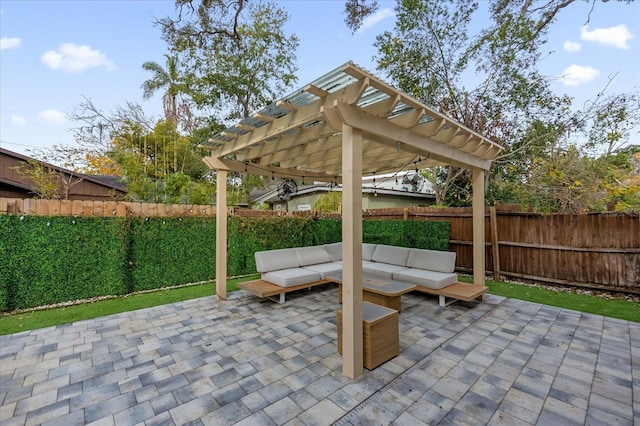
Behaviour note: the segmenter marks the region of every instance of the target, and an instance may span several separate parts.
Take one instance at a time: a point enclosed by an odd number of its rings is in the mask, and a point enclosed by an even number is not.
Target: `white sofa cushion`
[[[310,246],[306,247],[294,248],[300,266],[303,266],[317,264],[330,262],[331,260],[326,250],[323,246]]]
[[[457,274],[453,273],[446,273],[414,268],[410,268],[393,273],[393,280],[403,281],[432,289],[440,289],[449,285],[455,284],[458,280]]]
[[[389,264],[397,265],[405,267],[407,266],[407,262],[410,252],[409,248],[393,246],[378,244],[374,252],[371,260],[377,262],[381,262]]]
[[[455,269],[456,253],[452,252],[421,249],[410,249],[409,257],[406,266],[412,268],[417,268],[431,271],[447,273],[453,273]]]
[[[342,264],[337,262],[327,262],[329,263],[324,263],[305,266],[303,268],[311,271],[320,273],[322,279],[326,279],[327,275],[337,274],[342,272]]]
[[[371,262],[363,265],[363,273],[379,277],[388,279],[392,279],[393,273],[401,271],[408,268],[402,266],[379,262]]]
[[[341,261],[342,259],[342,244],[343,243],[339,242],[338,243],[326,244],[324,246],[332,262]]]
[[[256,252],[254,255],[255,258],[257,271],[261,273],[283,269],[294,268],[299,267],[300,265],[294,249],[292,248],[288,248],[286,249],[280,249]]]
[[[284,269],[267,272],[262,274],[261,278],[265,281],[284,287],[290,287],[310,283],[321,280],[320,273],[301,268],[291,268],[287,269]]]
[[[362,246],[362,259],[364,260],[371,261],[373,255],[376,248],[377,244],[363,243]]]

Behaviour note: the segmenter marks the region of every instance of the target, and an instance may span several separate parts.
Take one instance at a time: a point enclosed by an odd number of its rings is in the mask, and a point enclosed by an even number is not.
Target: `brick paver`
[[[283,306],[254,298],[241,291],[232,293],[228,301],[205,298],[0,337],[0,422],[4,425],[136,424],[249,425],[403,424],[410,425],[460,424],[524,425],[571,424],[640,424],[640,324],[493,296],[478,304],[454,304],[442,309],[435,298],[420,294],[406,294],[400,315],[401,355],[353,381],[344,378],[336,345],[336,287],[328,286],[291,295]]]

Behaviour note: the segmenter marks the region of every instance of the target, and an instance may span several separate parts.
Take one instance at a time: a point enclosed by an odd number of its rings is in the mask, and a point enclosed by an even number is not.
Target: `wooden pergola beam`
[[[340,175],[332,175],[325,173],[300,170],[264,165],[258,165],[254,163],[223,159],[212,157],[204,157],[203,160],[211,169],[241,173],[246,173],[270,177],[301,179],[304,177],[318,181],[340,184],[342,180]]]
[[[427,137],[421,137],[409,129],[406,129],[379,118],[373,117],[354,107],[338,101],[334,106],[344,123],[349,125],[355,128],[362,129],[366,135],[373,135],[387,140],[393,143],[400,142],[406,145],[414,147],[426,153],[433,153],[451,163],[463,166],[467,168],[471,168],[475,167],[487,170],[490,168],[491,162],[474,156],[443,144]]]

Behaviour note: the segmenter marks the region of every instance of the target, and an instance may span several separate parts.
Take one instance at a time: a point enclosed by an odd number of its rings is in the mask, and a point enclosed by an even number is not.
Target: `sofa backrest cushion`
[[[362,259],[364,260],[371,261],[373,255],[376,248],[377,244],[363,243],[362,246]]]
[[[326,244],[324,246],[332,262],[334,262],[342,260],[342,244],[343,243],[339,242],[338,243]]]
[[[255,256],[257,271],[261,273],[282,269],[295,268],[299,267],[300,265],[294,249],[292,248],[288,248],[286,249],[281,249],[255,252],[254,256]]]
[[[295,252],[299,262],[300,266],[304,266],[322,263],[327,263],[331,261],[331,259],[324,246],[309,246],[305,247],[295,248]]]
[[[396,265],[402,266],[406,266],[410,251],[409,248],[393,246],[378,244],[372,257],[372,260],[376,262],[381,262]]]
[[[416,268],[446,273],[453,273],[455,269],[456,253],[454,252],[441,251],[422,249],[410,249],[409,257],[406,265],[411,268]]]

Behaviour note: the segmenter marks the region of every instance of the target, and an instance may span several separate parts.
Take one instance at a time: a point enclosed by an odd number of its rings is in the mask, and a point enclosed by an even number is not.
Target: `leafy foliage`
[[[573,110],[571,98],[554,95],[550,89],[551,78],[541,74],[537,65],[548,55],[542,51],[551,22],[574,1],[553,0],[540,5],[534,2],[493,0],[489,3],[490,24],[474,33],[471,24],[480,4],[472,0],[439,1],[433,0],[405,0],[397,2],[395,30],[379,35],[376,40],[378,69],[387,73],[401,89],[508,148],[495,162],[488,180],[487,200],[491,203],[511,203],[530,204],[545,211],[570,212],[601,210],[596,198],[605,199],[628,178],[613,170],[606,157],[631,142],[631,130],[640,123],[640,104],[637,92],[607,96],[601,93],[581,110]],[[434,184],[436,203],[454,206],[468,206],[471,202],[471,171],[448,165],[420,173]],[[475,86],[467,87],[463,83],[470,72],[475,74]],[[576,135],[583,140],[576,144]]]
[[[262,218],[232,218],[229,222],[228,272],[231,276],[256,271],[254,252],[259,251],[292,247],[307,246],[315,244],[314,222],[312,218],[266,217]]]
[[[342,202],[342,193],[337,191],[331,191],[321,195],[315,203],[314,202],[313,210],[318,212],[325,213],[335,213],[339,212]]]
[[[127,219],[111,218],[85,218],[18,216],[0,216],[3,263],[0,303],[5,309],[23,308],[103,295],[117,295],[126,293],[124,255],[126,251],[125,240],[122,230]]]
[[[445,221],[377,221],[372,220],[363,222],[363,242],[379,244],[383,244],[406,247],[447,251],[449,251],[450,223]]]
[[[193,2],[178,1],[182,11],[179,19],[166,18],[159,21],[163,31],[163,36],[171,51],[178,55],[186,71],[182,77],[190,89],[190,96],[198,108],[211,108],[216,112],[223,111],[227,114],[220,119],[231,120],[247,117],[259,108],[271,102],[296,80],[295,51],[299,43],[296,35],[286,35],[283,29],[289,17],[285,11],[274,3],[246,3],[242,1],[229,4],[217,1],[202,1],[197,7],[193,7]],[[229,28],[228,20],[233,20],[233,30]],[[193,8],[182,9],[186,2]]]
[[[0,269],[0,311],[4,311],[108,295],[121,295],[133,292],[215,279],[216,237],[215,218],[184,217],[180,218],[74,218],[70,217],[10,216],[0,216],[0,251],[3,263]],[[325,244],[342,241],[341,220],[297,218],[229,218],[228,273],[231,277],[256,273],[255,251]],[[401,221],[363,221],[363,240],[369,242],[441,250],[448,250],[449,222]]]
[[[182,218],[149,218],[133,221],[131,228],[131,245],[130,260],[132,264],[132,275],[131,292],[215,279],[215,243],[216,229],[215,218],[204,218],[184,217]]]
[[[143,99],[150,99],[156,91],[163,90],[163,107],[166,121],[172,123],[177,129],[180,123],[184,122],[188,123],[188,120],[182,120],[184,115],[186,119],[190,114],[190,110],[186,101],[180,98],[189,91],[187,84],[182,79],[178,67],[178,58],[174,55],[165,55],[166,61],[166,68],[164,68],[156,62],[150,61],[143,63],[142,68],[146,71],[152,72],[153,76],[142,83],[143,95]]]
[[[38,160],[30,159],[29,160],[14,168],[20,177],[32,183],[31,189],[36,198],[45,199],[59,199],[61,195],[59,192],[61,181],[60,172],[48,167]]]

